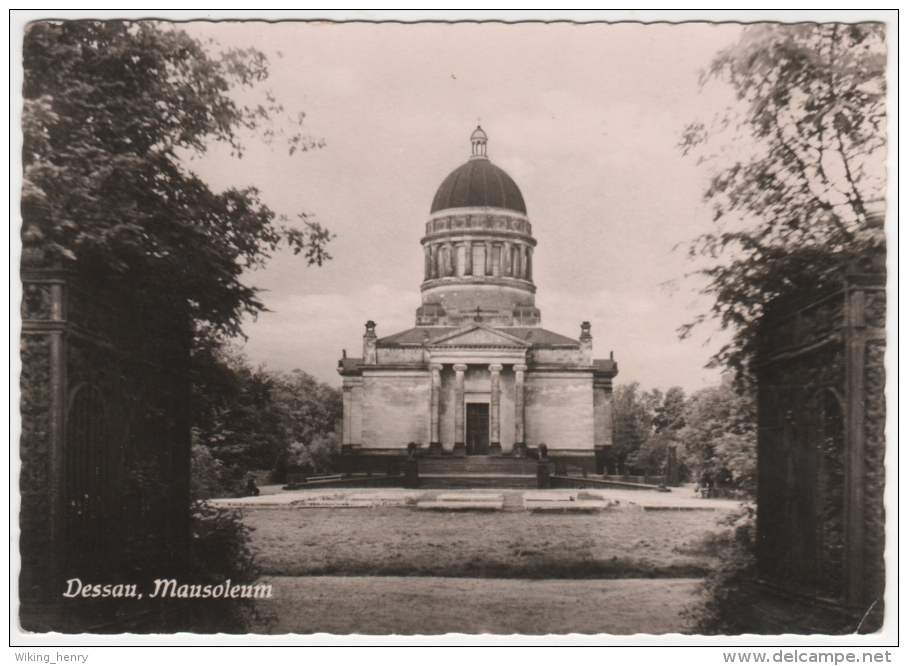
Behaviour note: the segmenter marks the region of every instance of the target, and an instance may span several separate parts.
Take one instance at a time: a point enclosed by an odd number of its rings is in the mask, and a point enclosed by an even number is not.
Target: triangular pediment
[[[430,341],[428,346],[435,347],[494,347],[526,348],[531,345],[520,338],[491,327],[479,323],[475,323]]]

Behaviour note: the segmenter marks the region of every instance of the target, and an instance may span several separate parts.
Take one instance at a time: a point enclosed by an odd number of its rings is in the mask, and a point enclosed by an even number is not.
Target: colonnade
[[[429,244],[425,246],[425,280],[447,277],[473,276],[478,277],[487,276],[510,277],[532,281],[532,247],[526,244],[507,241],[448,241]],[[474,262],[474,248],[479,248],[481,257]],[[463,262],[458,259],[462,254]]]
[[[490,453],[500,453],[501,449],[501,399],[500,376],[504,365],[493,363],[488,365],[491,380],[490,401]],[[468,366],[464,364],[454,364],[455,380],[454,415],[454,452],[465,449],[465,417],[464,376]],[[442,364],[434,363],[429,366],[431,374],[430,425],[431,433],[431,448],[437,450],[441,449],[440,424],[440,401]],[[515,446],[524,445],[525,423],[525,400],[524,393],[526,365],[516,363],[513,367],[515,374]]]

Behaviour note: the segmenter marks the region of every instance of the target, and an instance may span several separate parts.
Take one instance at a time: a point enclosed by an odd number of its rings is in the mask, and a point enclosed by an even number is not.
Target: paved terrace
[[[372,489],[358,488],[332,489],[319,488],[284,491],[281,486],[262,486],[260,496],[253,497],[214,499],[208,501],[215,506],[286,509],[321,508],[368,508],[374,506],[407,506],[429,509],[477,509],[591,510],[602,509],[617,505],[639,506],[646,510],[731,510],[740,504],[737,500],[699,498],[690,487],[672,488],[670,492],[615,489],[582,489],[523,490],[501,489],[451,490],[437,489],[415,490],[391,488]]]

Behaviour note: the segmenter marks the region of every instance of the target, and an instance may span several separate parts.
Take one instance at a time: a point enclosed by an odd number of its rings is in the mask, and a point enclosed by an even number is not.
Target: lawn
[[[273,598],[257,602],[258,621],[254,633],[281,634],[293,633],[433,635],[452,633],[475,634],[647,634],[683,633],[689,631],[691,621],[681,613],[698,595],[698,581],[690,579],[538,580],[448,578],[342,577],[321,576],[303,578],[279,577],[268,580],[274,587]]]
[[[634,505],[621,505],[596,514],[547,514],[518,511],[490,512],[431,512],[402,507],[377,507],[369,509],[245,509],[244,521],[253,528],[252,543],[265,576],[416,576],[515,579],[546,579],[687,578],[703,577],[716,562],[702,541],[708,533],[717,531],[716,521],[724,514],[720,511],[645,511]]]

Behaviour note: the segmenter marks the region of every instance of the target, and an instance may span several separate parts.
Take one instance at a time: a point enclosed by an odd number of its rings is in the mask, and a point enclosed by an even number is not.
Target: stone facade
[[[881,615],[885,576],[884,561],[885,522],[883,505],[885,438],[885,274],[881,265],[875,270],[851,274],[844,279],[840,290],[801,302],[773,303],[765,315],[755,372],[758,383],[758,559],[763,576],[782,588],[853,609],[859,617],[872,608],[878,623]]]
[[[487,160],[485,134],[478,128],[472,137],[473,155],[468,163],[451,173],[438,190],[423,239],[424,267],[422,298],[414,328],[379,339],[374,321],[366,324],[362,358],[342,358],[338,369],[344,380],[344,450],[349,456],[404,455],[411,441],[425,452],[440,455],[521,455],[545,443],[552,457],[574,457],[590,468],[601,465],[611,444],[611,388],[618,369],[613,359],[593,360],[590,326],[584,321],[579,339],[572,339],[538,327],[542,316],[536,306],[532,267],[536,241],[519,190],[510,177]]]

